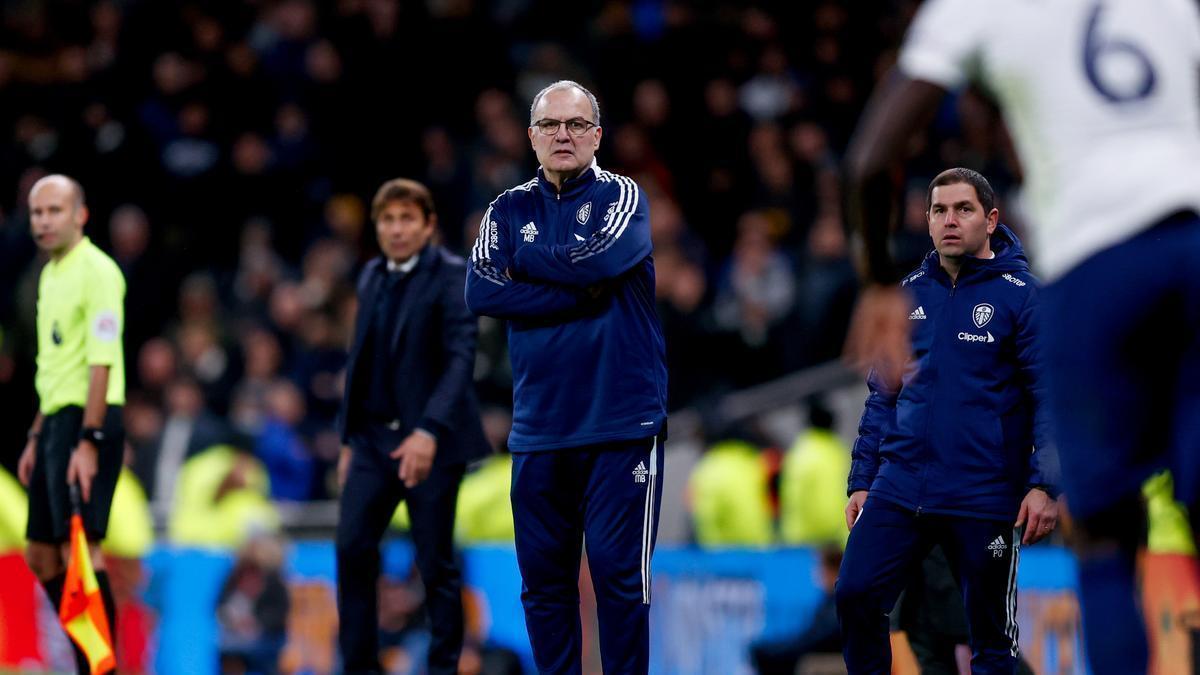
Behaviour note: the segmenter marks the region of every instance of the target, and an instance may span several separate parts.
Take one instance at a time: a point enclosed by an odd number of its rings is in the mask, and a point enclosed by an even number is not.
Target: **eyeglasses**
[[[564,121],[546,118],[535,122],[532,124],[543,135],[552,136],[557,134],[561,126],[565,124],[568,132],[571,136],[578,137],[582,136],[593,127],[598,125],[585,119],[581,118],[574,118]]]

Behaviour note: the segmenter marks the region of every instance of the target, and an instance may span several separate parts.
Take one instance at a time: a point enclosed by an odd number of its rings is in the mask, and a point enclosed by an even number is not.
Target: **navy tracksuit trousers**
[[[581,673],[581,625],[578,587],[582,547],[586,539],[587,556],[597,602],[601,659],[605,674],[647,674],[649,655],[650,565],[656,534],[662,487],[663,452],[658,436],[644,439],[542,452],[514,453],[511,493],[517,558],[522,577],[522,601],[535,662],[540,673],[571,674]]]
[[[1021,536],[1010,521],[916,513],[879,497],[870,496],[851,531],[836,587],[836,599],[843,640],[843,653],[849,674],[888,674],[891,669],[888,616],[900,594],[936,542],[941,544],[962,591],[970,630],[973,674],[1015,672],[1018,650],[1018,630],[1016,620],[1016,580]]]

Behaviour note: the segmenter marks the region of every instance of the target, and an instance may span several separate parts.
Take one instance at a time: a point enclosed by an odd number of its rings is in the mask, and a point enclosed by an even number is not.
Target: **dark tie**
[[[391,357],[392,337],[395,331],[397,314],[400,306],[406,274],[398,270],[389,270],[385,267],[383,271],[384,277],[381,282],[380,290],[375,299],[374,315],[371,324],[371,364],[369,372],[369,392],[365,407],[373,417],[392,417],[397,413],[393,398],[391,373],[393,366]]]

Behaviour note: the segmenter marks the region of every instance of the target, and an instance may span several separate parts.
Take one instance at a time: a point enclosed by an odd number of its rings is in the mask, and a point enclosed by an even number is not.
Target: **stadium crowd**
[[[77,176],[88,191],[90,237],[113,255],[127,278],[128,460],[153,501],[170,497],[179,465],[197,451],[223,441],[252,451],[266,467],[274,500],[308,500],[331,496],[339,444],[334,425],[354,304],[353,276],[376,249],[365,201],[381,182],[399,175],[422,180],[434,191],[444,244],[462,252],[473,241],[482,211],[498,192],[534,174],[526,133],[528,101],[541,86],[564,77],[590,84],[600,96],[605,137],[599,164],[637,179],[650,198],[660,315],[667,338],[671,409],[701,404],[720,393],[762,382],[838,355],[857,283],[841,212],[839,161],[870,87],[891,65],[914,0],[862,3],[607,2],[567,5],[538,1],[273,0],[224,3],[68,0],[56,3],[4,3],[0,19],[0,291],[0,459],[12,471],[32,412],[33,322],[40,259],[30,238],[24,197],[36,179],[55,170]],[[943,166],[980,168],[1003,191],[1012,183],[1008,147],[982,100],[968,93],[948,103],[933,138],[913,140],[914,181],[896,243],[903,259],[913,263],[928,249],[923,184]],[[475,378],[484,404],[501,409],[512,403],[503,329],[483,320]]]

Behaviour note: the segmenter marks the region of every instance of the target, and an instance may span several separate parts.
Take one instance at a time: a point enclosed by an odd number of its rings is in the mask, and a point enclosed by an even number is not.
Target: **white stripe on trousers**
[[[1005,633],[1011,642],[1010,652],[1013,657],[1019,656],[1018,635],[1018,626],[1016,616],[1017,592],[1017,573],[1021,542],[1021,529],[1014,529],[1012,536],[1011,557],[1006,599],[1006,628]]]
[[[643,604],[650,605],[651,568],[651,556],[653,540],[654,516],[654,498],[657,473],[658,436],[655,436],[649,458],[649,478],[646,491],[643,522],[641,561],[641,574],[643,597]]]

